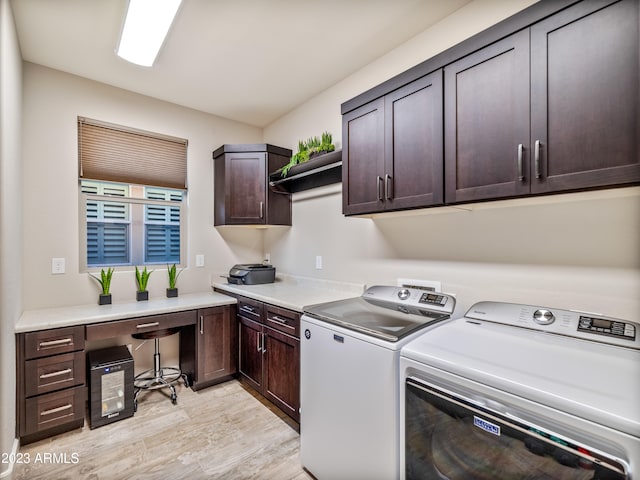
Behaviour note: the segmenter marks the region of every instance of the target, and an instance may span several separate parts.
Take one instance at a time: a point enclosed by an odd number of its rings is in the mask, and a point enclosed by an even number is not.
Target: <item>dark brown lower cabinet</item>
[[[184,328],[180,337],[180,362],[183,372],[188,375],[193,390],[198,390],[229,379],[237,372],[237,325],[232,311],[233,307],[226,306],[201,309],[197,311],[197,322],[195,326],[190,328]]]
[[[23,333],[16,335],[17,357],[17,433],[22,445],[83,426],[85,410],[85,341],[84,326],[77,326]]]
[[[300,346],[299,333],[299,313],[255,301],[250,299],[238,298],[239,350],[239,370],[241,379],[294,420],[299,422],[299,350]]]
[[[263,348],[264,367],[263,376],[263,395],[295,420],[299,422],[299,386],[300,380],[299,365],[300,343],[299,339],[279,332],[269,327],[264,327]]]

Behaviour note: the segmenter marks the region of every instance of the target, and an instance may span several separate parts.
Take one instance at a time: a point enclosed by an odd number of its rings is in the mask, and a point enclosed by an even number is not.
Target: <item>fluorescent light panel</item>
[[[129,0],[128,9],[117,53],[122,58],[130,62],[143,66],[152,66],[168,32],[182,0]]]

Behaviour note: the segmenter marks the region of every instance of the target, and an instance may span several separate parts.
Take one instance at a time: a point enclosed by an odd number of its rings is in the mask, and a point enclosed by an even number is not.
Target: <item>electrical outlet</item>
[[[323,259],[321,255],[317,255],[315,258],[315,268],[318,269],[322,269],[323,267]]]
[[[196,267],[204,267],[205,263],[205,259],[204,254],[197,254],[196,257]]]
[[[65,258],[52,258],[51,263],[51,273],[54,274],[64,274],[66,268],[65,263]]]

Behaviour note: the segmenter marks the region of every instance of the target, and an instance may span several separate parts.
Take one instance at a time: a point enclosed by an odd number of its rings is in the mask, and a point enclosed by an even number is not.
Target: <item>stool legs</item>
[[[181,371],[181,369],[173,367],[161,367],[160,353],[159,348],[159,338],[154,338],[155,346],[153,361],[153,369],[148,370],[135,376],[134,383],[135,390],[134,395],[134,411],[137,411],[137,398],[140,392],[144,390],[152,390],[166,388],[170,389],[170,398],[174,406],[177,402],[177,394],[174,384],[182,379],[187,388],[189,385],[188,378],[186,374]]]

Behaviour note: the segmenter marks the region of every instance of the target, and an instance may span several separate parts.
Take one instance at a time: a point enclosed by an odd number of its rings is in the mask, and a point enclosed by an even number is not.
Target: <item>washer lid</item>
[[[438,321],[449,318],[455,304],[455,299],[448,295],[440,293],[434,293],[398,287],[375,286],[370,288],[360,297],[315,305],[305,308],[304,313],[321,320],[382,339],[391,342],[396,342],[419,329]]]
[[[632,435],[640,438],[640,351],[542,332],[467,318],[460,318],[445,323],[405,345],[400,354],[411,359],[559,410]]]

